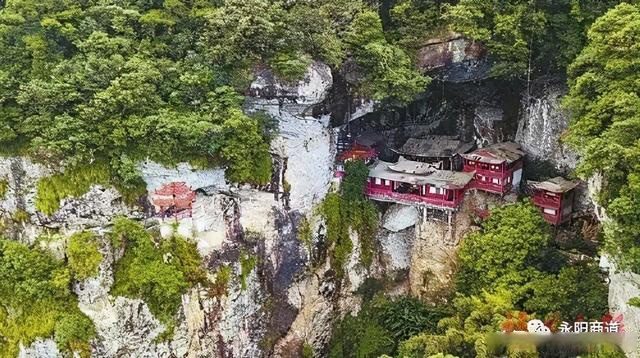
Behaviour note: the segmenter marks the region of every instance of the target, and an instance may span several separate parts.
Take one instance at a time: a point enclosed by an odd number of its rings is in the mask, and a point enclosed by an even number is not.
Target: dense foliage
[[[443,4],[443,17],[447,20],[449,28],[462,33],[487,45],[490,55],[494,59],[493,74],[497,76],[516,77],[528,77],[562,71],[575,57],[585,41],[586,30],[597,17],[619,1],[583,0],[579,1],[510,0],[497,2],[478,0],[462,0],[453,5]]]
[[[189,288],[199,284],[207,284],[206,272],[201,265],[202,261],[195,244],[175,235],[166,239],[156,237],[147,231],[138,223],[125,219],[117,219],[111,234],[113,243],[116,248],[124,247],[125,251],[124,256],[117,261],[115,269],[115,281],[111,290],[111,294],[135,298],[140,298],[145,301],[154,315],[169,327],[168,332],[173,328],[174,316],[181,303],[181,296]]]
[[[570,93],[566,98],[566,103],[573,115],[568,140],[582,155],[577,172],[585,179],[595,175],[601,175],[602,183],[598,201],[605,208],[610,220],[605,227],[606,245],[607,251],[615,258],[621,267],[640,273],[640,176],[638,140],[640,136],[640,85],[637,59],[640,54],[637,45],[640,40],[640,9],[637,5],[621,4],[596,21],[589,31],[587,45],[569,68]]]
[[[168,164],[189,160],[226,164],[231,181],[265,184],[269,179],[271,166],[264,123],[241,112],[242,94],[251,80],[254,66],[269,65],[285,82],[300,79],[313,59],[323,60],[337,69],[347,60],[356,64],[360,79],[356,90],[371,98],[410,101],[429,81],[414,69],[414,60],[402,49],[387,40],[379,17],[374,8],[361,1],[352,1],[347,4],[334,0],[286,2],[261,0],[191,1],[170,0],[157,2],[127,1],[110,4],[99,1],[75,1],[54,1],[9,2],[0,12],[0,142],[4,149],[28,154],[39,160],[71,167],[99,160],[108,164],[110,177],[124,187],[137,187],[139,176],[135,164],[146,157]],[[41,198],[41,208],[50,213],[55,206],[48,200],[66,193],[59,190]]]
[[[78,309],[76,297],[71,292],[71,276],[69,268],[65,267],[64,262],[53,257],[50,253],[12,241],[0,240],[0,313],[0,357],[16,357],[20,343],[28,345],[39,337],[54,337],[60,349],[64,351],[76,351],[83,356],[89,356],[89,341],[95,334],[92,322]]]
[[[319,214],[324,220],[327,230],[327,242],[331,246],[329,252],[331,265],[339,277],[343,276],[345,266],[348,261],[353,249],[353,244],[350,234],[351,229],[357,234],[360,246],[360,263],[367,268],[372,264],[375,239],[378,222],[378,212],[374,205],[364,197],[364,189],[368,175],[368,169],[363,161],[348,161],[345,165],[345,176],[339,193],[329,193],[319,207]]]
[[[409,356],[420,356],[439,353],[447,353],[462,357],[486,356],[493,348],[487,345],[486,334],[500,329],[508,314],[515,310],[528,312],[533,317],[544,319],[554,317],[573,322],[579,315],[588,319],[600,319],[608,310],[607,298],[608,290],[598,266],[589,262],[569,262],[553,244],[550,231],[536,207],[528,201],[493,209],[491,215],[483,224],[481,230],[466,236],[459,251],[459,266],[456,275],[456,296],[453,302],[454,316],[439,321],[440,334],[422,334],[411,338],[401,345],[401,352]]]
[[[97,275],[99,271],[99,266],[103,258],[102,254],[99,251],[99,246],[96,237],[93,233],[84,231],[74,234],[69,238],[66,250],[67,259],[70,272],[73,278],[80,281]]]
[[[447,314],[445,309],[426,305],[416,299],[408,298],[389,299],[381,296],[377,296],[372,300],[367,302],[357,316],[348,315],[338,322],[334,328],[333,338],[330,344],[330,357],[378,357],[384,354],[396,354],[398,343],[416,334],[423,332],[435,332],[437,322]]]

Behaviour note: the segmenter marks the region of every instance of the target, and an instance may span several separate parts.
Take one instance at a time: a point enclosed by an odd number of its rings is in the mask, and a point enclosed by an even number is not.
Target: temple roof
[[[402,147],[393,150],[405,156],[406,155],[428,157],[450,157],[456,154],[463,154],[469,151],[473,148],[474,143],[466,143],[458,139],[454,136],[436,135],[431,135],[423,138],[409,138]]]
[[[499,164],[503,162],[512,163],[523,157],[525,153],[522,150],[519,144],[512,142],[503,142],[501,143],[497,143],[484,148],[480,148],[468,154],[462,154],[463,157],[470,160],[480,161],[485,163],[494,164]]]
[[[408,160],[401,156],[396,164],[389,164],[389,169],[393,171],[398,172],[409,174],[417,174],[422,175],[429,174],[435,171],[438,168],[434,168],[431,164],[427,163],[420,162]]]
[[[542,182],[528,181],[528,185],[536,189],[557,193],[563,193],[572,190],[579,184],[575,182],[567,180],[561,177],[555,177]]]
[[[437,187],[451,189],[459,189],[463,188],[470,182],[474,175],[474,172],[461,172],[438,170],[430,167],[425,163],[410,161],[403,158],[396,164],[378,160],[370,171],[369,176],[377,178],[418,185],[431,185]]]

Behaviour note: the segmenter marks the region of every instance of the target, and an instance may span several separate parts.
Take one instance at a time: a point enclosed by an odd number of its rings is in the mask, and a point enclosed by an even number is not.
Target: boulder
[[[417,208],[411,206],[395,204],[388,208],[383,217],[382,227],[390,231],[395,232],[403,230],[415,225],[420,218],[420,214]]]
[[[386,269],[389,270],[396,270],[409,269],[411,262],[411,251],[414,244],[415,236],[415,229],[409,228],[400,232],[382,231],[378,237],[378,241],[380,244],[385,257]]]

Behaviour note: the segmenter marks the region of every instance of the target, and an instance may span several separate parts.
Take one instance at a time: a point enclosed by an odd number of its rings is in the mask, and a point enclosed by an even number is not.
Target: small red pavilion
[[[519,185],[522,177],[522,173],[524,152],[521,149],[520,145],[512,142],[503,142],[479,149],[467,154],[462,154],[464,161],[463,172],[474,172],[475,176],[473,182],[469,187],[481,190],[502,195],[507,193]]]
[[[341,153],[338,157],[339,161],[356,160],[362,160],[366,162],[370,161],[376,158],[378,154],[376,150],[369,146],[362,144],[355,140],[351,147],[351,148]]]
[[[409,205],[418,205],[430,208],[449,210],[457,209],[463,198],[465,189],[473,177],[474,173],[470,173],[438,170],[426,163],[411,161],[401,157],[396,164],[378,161],[370,171],[365,195],[374,200],[392,202]]]
[[[533,203],[540,208],[544,218],[548,222],[553,225],[558,225],[570,220],[573,209],[573,203],[575,192],[576,183],[565,179],[561,177],[557,177],[541,182],[537,182],[529,181],[528,184],[533,193]]]
[[[195,192],[184,182],[171,182],[164,185],[158,189],[156,189],[152,195],[152,201],[159,215],[163,218],[172,216],[176,218],[191,217],[192,215],[192,205],[196,196]]]

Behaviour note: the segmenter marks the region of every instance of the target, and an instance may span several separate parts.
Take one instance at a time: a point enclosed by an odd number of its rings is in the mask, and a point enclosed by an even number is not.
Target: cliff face
[[[519,96],[489,79],[480,83],[447,82],[448,59],[479,77],[485,69],[482,54],[458,37],[430,44],[424,51],[426,70],[441,71],[442,92],[432,91],[425,98],[406,107],[372,112],[375,108],[370,101],[347,107],[338,89],[340,80],[324,63],[312,63],[303,81],[293,84],[280,83],[271,72],[263,68],[247,92],[246,112],[266,111],[277,120],[279,132],[271,146],[274,168],[271,184],[262,190],[226,183],[223,169],[197,170],[184,163],[170,169],[149,161],[138,166],[150,192],[171,181],[183,181],[197,191],[192,218],[161,221],[151,213],[127,207],[115,189],[95,186],[79,198],[65,199],[57,212],[46,218],[34,206],[37,181],[53,171],[23,158],[0,159],[0,176],[10,184],[0,207],[5,226],[14,239],[30,243],[50,227],[66,235],[84,229],[105,233],[114,217],[125,214],[168,236],[174,229],[195,241],[211,277],[222,267],[231,267],[233,277],[225,293],[214,297],[197,288],[184,295],[173,336],[161,342],[158,338],[164,329],[143,301],[110,295],[114,261],[123,253],[114,253],[105,239],[102,243],[103,260],[98,277],[75,284],[81,310],[93,320],[99,336],[91,343],[94,357],[134,356],[139,357],[299,357],[303,343],[311,345],[318,354],[325,353],[335,318],[359,311],[360,297],[355,292],[367,278],[385,279],[390,293],[415,295],[436,303],[449,288],[457,248],[463,235],[478,228],[473,221],[478,212],[505,201],[479,193],[469,193],[451,225],[439,220],[423,220],[421,211],[400,205],[382,206],[374,263],[369,270],[358,265],[358,236],[352,233],[354,249],[346,268],[347,277],[338,283],[327,260],[312,265],[309,249],[297,237],[301,218],[313,215],[314,209],[331,189],[335,154],[335,132],[331,125],[338,111],[356,127],[388,130],[390,138],[399,140],[413,133],[443,132],[462,136],[481,145],[507,139],[517,139],[532,157],[551,162],[556,169],[563,171],[575,168],[575,155],[557,142],[567,125],[567,117],[558,104],[566,88],[554,83],[542,85]],[[625,305],[629,295],[637,295],[637,283],[625,275],[611,273],[611,308],[631,316],[638,310]],[[21,357],[60,357],[52,339],[42,339],[21,350]],[[240,256],[248,253],[258,260],[242,285]],[[325,246],[325,227],[317,217],[313,222],[313,246]],[[63,256],[64,240],[50,242],[48,246],[56,255]]]
[[[561,142],[561,137],[568,127],[569,115],[561,106],[562,97],[567,93],[567,88],[562,79],[557,79],[538,83],[534,83],[530,90],[522,94],[521,107],[522,108],[516,136],[516,140],[520,143],[530,158],[542,161],[548,161],[557,170],[562,173],[567,173],[576,168],[577,154],[566,145]]]

